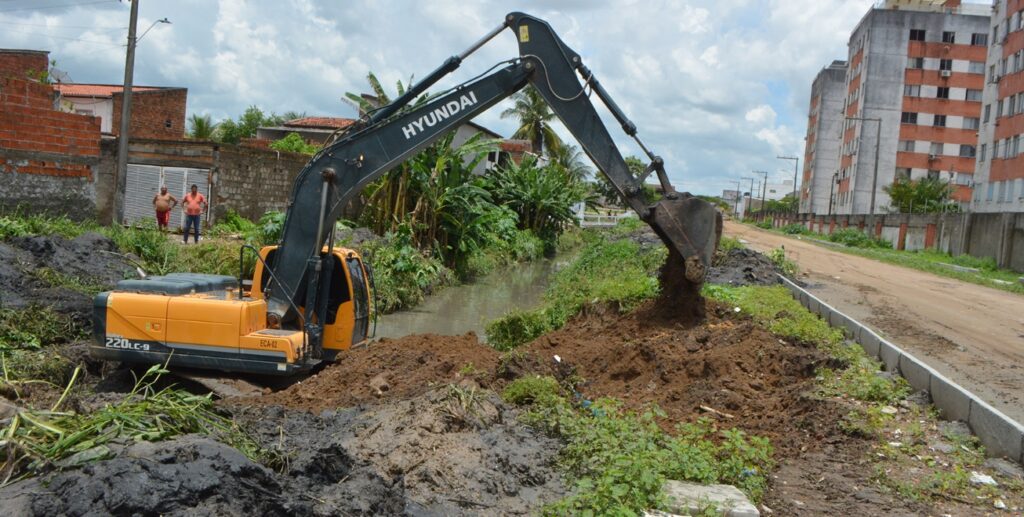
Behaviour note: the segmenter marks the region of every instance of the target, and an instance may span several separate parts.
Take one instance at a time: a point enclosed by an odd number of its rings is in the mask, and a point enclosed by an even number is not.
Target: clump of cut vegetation
[[[0,309],[0,351],[21,349],[28,350],[35,350],[45,346],[82,339],[87,336],[86,331],[71,319],[46,306],[31,306],[23,309],[5,308]]]
[[[88,414],[78,414],[59,410],[65,397],[59,399],[49,411],[20,409],[0,432],[0,485],[53,469],[70,468],[112,456],[112,450],[106,445],[116,440],[160,441],[191,433],[210,435],[237,449],[252,459],[273,465],[279,462],[280,458],[264,450],[229,419],[216,413],[211,396],[200,396],[172,388],[156,389],[155,384],[166,370],[155,364],[138,381],[133,390],[120,401]],[[74,382],[74,377],[64,391],[66,397]]]
[[[705,483],[723,483],[735,485],[757,501],[763,494],[767,483],[767,474],[773,466],[771,445],[767,439],[751,436],[737,429],[720,429],[707,419],[677,426],[675,435],[668,434],[658,426],[655,419],[665,416],[656,407],[640,412],[625,411],[619,401],[612,399],[571,402],[556,381],[549,377],[524,377],[510,383],[503,392],[503,398],[510,403],[527,406],[524,421],[566,441],[560,463],[574,485],[574,490],[568,497],[543,509],[546,515],[628,515],[663,506],[667,502],[661,489],[666,479],[674,479]]]

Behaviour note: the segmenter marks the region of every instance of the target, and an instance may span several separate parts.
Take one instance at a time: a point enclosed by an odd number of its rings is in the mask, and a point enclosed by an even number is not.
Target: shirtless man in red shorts
[[[168,228],[169,216],[171,211],[178,203],[177,199],[172,195],[168,193],[166,186],[162,186],[159,194],[155,195],[153,199],[153,204],[156,211],[156,219],[159,229],[166,231]]]

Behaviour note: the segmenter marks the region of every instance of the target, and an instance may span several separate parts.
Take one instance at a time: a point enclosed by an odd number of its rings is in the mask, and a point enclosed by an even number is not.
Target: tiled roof
[[[289,127],[323,128],[336,129],[344,128],[354,123],[353,119],[337,117],[304,117],[285,122],[283,125]]]
[[[59,83],[54,86],[63,96],[86,97],[112,97],[113,93],[123,92],[123,85],[85,84],[77,84]],[[160,89],[155,87],[134,86],[132,91],[148,91]]]

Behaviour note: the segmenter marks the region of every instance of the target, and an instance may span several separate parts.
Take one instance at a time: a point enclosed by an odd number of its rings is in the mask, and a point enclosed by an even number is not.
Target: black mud
[[[91,297],[87,294],[67,288],[53,286],[39,274],[40,270],[47,268],[60,274],[79,279],[82,283],[105,288],[111,288],[118,280],[137,277],[136,269],[129,258],[120,253],[115,243],[105,236],[90,232],[71,240],[58,236],[37,236],[15,237],[0,243],[0,308],[25,308],[31,306],[47,306],[69,316],[77,323],[87,324],[91,310]]]
[[[726,253],[718,253],[706,279],[708,283],[720,284],[732,286],[759,285],[772,285],[778,283],[778,275],[780,271],[772,261],[762,254],[749,249],[733,249]]]
[[[272,406],[230,407],[236,417],[266,448],[281,451],[288,458],[278,472],[257,464],[231,447],[205,437],[191,435],[164,442],[111,447],[114,458],[0,488],[0,514],[41,516],[60,515],[471,515],[523,515],[537,513],[540,507],[563,496],[567,492],[554,464],[561,444],[516,422],[516,412],[495,395],[467,386],[460,388],[438,388],[422,396],[393,403],[314,414]]]

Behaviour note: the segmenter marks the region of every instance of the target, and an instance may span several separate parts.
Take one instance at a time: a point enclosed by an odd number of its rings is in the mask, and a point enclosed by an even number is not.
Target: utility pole
[[[128,33],[124,82],[122,98],[121,121],[118,140],[118,153],[117,166],[114,172],[114,205],[113,209],[114,215],[114,224],[120,224],[124,218],[124,189],[121,185],[126,184],[129,134],[130,122],[136,34],[139,0],[131,0],[129,32]]]
[[[735,180],[736,184],[736,201],[734,209],[734,215],[739,216],[739,206],[741,198],[741,180]]]
[[[799,212],[799,200],[797,196],[797,177],[799,161],[798,157],[781,156],[777,156],[778,159],[789,160],[794,161],[794,168],[793,191],[793,200],[796,205],[796,209],[795,212]]]
[[[769,172],[765,171],[756,170],[751,173],[758,174],[763,174],[763,179],[761,193],[761,198],[762,204],[760,209],[763,211],[765,208],[766,196],[765,198],[767,187],[767,176]]]

